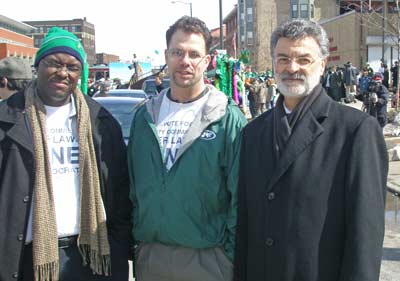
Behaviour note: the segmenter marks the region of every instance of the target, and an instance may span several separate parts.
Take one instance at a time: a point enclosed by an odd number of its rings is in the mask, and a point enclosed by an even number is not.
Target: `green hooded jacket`
[[[237,189],[240,149],[241,131],[247,122],[244,116],[237,106],[221,92],[208,85],[210,94],[206,103],[200,113],[196,116],[179,149],[175,161],[170,170],[166,170],[162,157],[162,148],[159,142],[156,126],[162,100],[169,89],[164,90],[160,95],[150,100],[138,109],[132,124],[128,149],[128,160],[131,183],[130,198],[133,204],[133,235],[135,240],[150,243],[155,242],[192,248],[222,247],[229,258],[233,261],[237,206]]]

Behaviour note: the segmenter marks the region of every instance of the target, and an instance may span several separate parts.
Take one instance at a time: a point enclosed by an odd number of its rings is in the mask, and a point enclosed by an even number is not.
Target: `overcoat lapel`
[[[323,117],[327,117],[331,101],[323,91],[300,121],[296,125],[293,132],[288,141],[286,147],[276,165],[277,165],[267,186],[267,191],[271,190],[277,182],[284,174],[290,166],[307,148],[310,145],[323,133],[324,129],[320,123]]]
[[[13,110],[7,110],[7,107],[1,107],[0,111],[0,116],[3,116],[0,120],[1,122],[10,123],[10,129],[6,131],[6,135],[13,140],[29,151],[33,154],[34,149],[33,146],[33,141],[31,133],[29,129],[28,120],[25,111],[22,109],[24,101],[23,95],[19,95],[18,99],[13,99],[14,103],[13,104]],[[3,101],[4,103],[10,101]]]
[[[27,124],[24,122],[24,118],[22,118],[18,120],[18,122],[13,125],[7,132],[7,136],[14,140],[16,142],[29,151],[33,154],[34,149],[33,148],[33,141],[31,142],[26,141],[32,139],[32,135],[30,133],[27,128]]]

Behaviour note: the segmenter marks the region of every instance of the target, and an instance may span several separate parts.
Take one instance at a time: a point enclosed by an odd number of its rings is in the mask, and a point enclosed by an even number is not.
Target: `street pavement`
[[[380,281],[400,281],[400,197],[394,195],[388,192],[387,201],[384,244],[381,270]],[[391,188],[397,190],[400,195],[400,161],[389,161],[389,172],[387,185]]]

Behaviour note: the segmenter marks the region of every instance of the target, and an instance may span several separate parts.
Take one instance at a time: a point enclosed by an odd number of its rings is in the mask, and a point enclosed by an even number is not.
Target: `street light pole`
[[[396,0],[396,7],[398,16],[397,21],[398,40],[397,41],[398,45],[397,46],[397,61],[399,65],[400,61],[400,13],[399,0]],[[399,90],[400,82],[399,80],[400,76],[400,68],[398,65],[397,67],[397,82],[395,86],[395,98],[394,96],[395,102],[395,108],[396,110],[399,109],[400,105],[399,106],[400,98],[400,94]]]
[[[220,28],[220,49],[222,50],[224,48],[223,43],[223,26],[222,9],[222,0],[219,0],[219,12]]]
[[[189,5],[190,9],[190,17],[192,17],[192,2],[189,2],[177,0],[176,1],[172,1],[170,2],[174,4],[177,3],[181,3],[187,5]]]

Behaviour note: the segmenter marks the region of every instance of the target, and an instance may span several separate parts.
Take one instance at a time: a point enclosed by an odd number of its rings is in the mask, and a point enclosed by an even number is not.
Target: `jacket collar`
[[[217,90],[214,86],[210,85],[206,85],[206,87],[210,93],[207,101],[202,111],[202,121],[210,123],[219,119],[225,115],[226,107],[228,102],[228,98],[223,94]],[[151,117],[153,121],[156,125],[159,114],[161,105],[164,97],[170,89],[170,88],[162,90],[158,96],[154,97],[146,103],[146,108]]]
[[[212,123],[221,119],[225,115],[228,102],[229,101],[226,95],[219,91],[211,85],[205,85],[210,93],[201,113],[196,116],[185,136],[176,156],[173,166],[182,155],[191,145],[196,139],[200,137],[203,131]],[[153,98],[145,104],[148,115],[146,113],[145,118],[149,124],[158,140],[155,127],[159,114],[162,101],[164,97],[169,89],[164,89],[158,96]],[[151,121],[149,118],[150,115]]]

